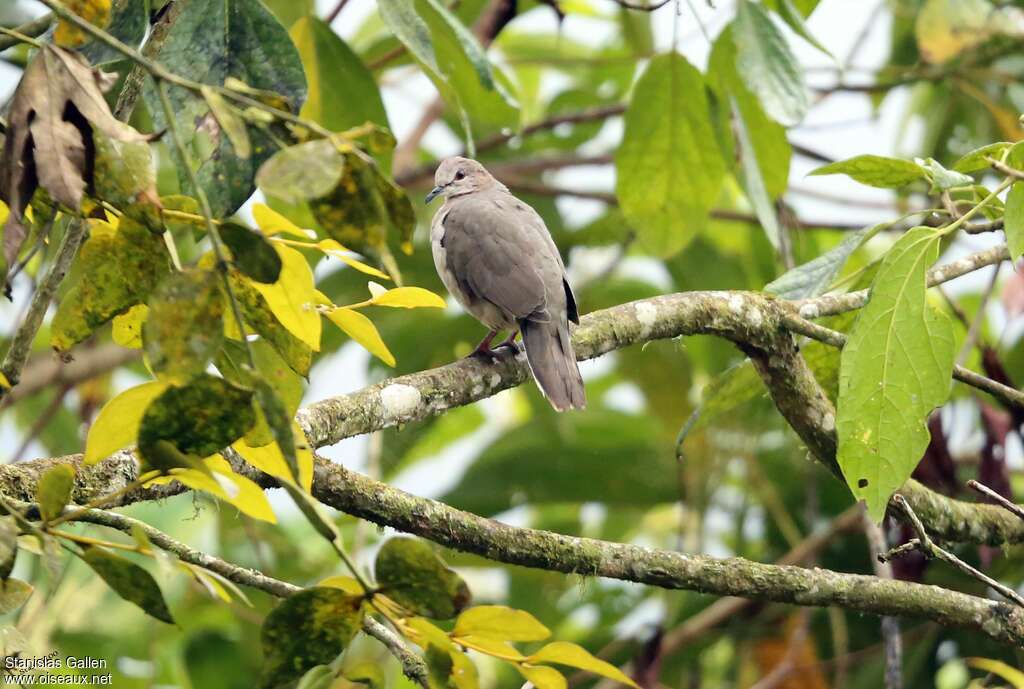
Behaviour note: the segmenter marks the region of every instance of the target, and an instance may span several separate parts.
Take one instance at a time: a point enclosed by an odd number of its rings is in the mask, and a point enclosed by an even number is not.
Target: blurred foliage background
[[[781,249],[766,236],[740,164],[729,158],[718,198],[706,199],[708,218],[670,217],[693,238],[675,253],[630,226],[617,204],[613,161],[623,142],[623,110],[646,63],[675,44],[698,69],[711,100],[736,75],[734,56],[716,57],[712,46],[737,14],[734,2],[677,1],[652,12],[632,11],[606,0],[568,0],[553,3],[517,2],[487,51],[519,105],[524,134],[517,134],[499,104],[472,103],[477,156],[543,216],[567,262],[583,313],[660,293],[708,289],[759,290],[787,270],[837,245],[847,233],[937,202],[926,190],[868,191],[844,179],[805,177],[814,166],[864,152],[935,159],[948,166],[978,145],[1023,138],[1018,116],[1024,107],[1021,3],[978,0],[781,0],[763,5],[808,16],[807,24],[776,22],[792,46],[808,88],[808,115],[784,130],[762,113],[751,133],[779,225]],[[734,347],[708,336],[624,349],[583,366],[590,405],[587,412],[555,415],[531,385],[421,423],[346,441],[324,452],[332,459],[406,489],[488,517],[560,532],[772,563],[851,506],[849,490],[810,460]],[[530,611],[555,632],[620,665],[630,660],[644,687],[765,687],[758,683],[784,660],[792,666],[769,686],[850,689],[880,687],[883,661],[878,619],[841,611],[750,604],[695,634],[688,625],[716,600],[708,596],[496,565],[481,558],[449,552],[444,557],[468,580],[476,602],[499,603]],[[73,560],[8,620],[6,647],[109,659],[117,687],[247,688],[260,667],[258,624],[274,601],[257,591],[226,604],[179,577],[161,580],[179,626],[157,625],[117,598],[79,562]],[[463,150],[464,131],[457,111],[434,102],[436,91],[389,30],[371,1],[346,3],[266,0],[307,61],[311,115],[336,131],[381,115],[399,139],[391,171],[413,200],[419,220],[408,255],[392,244],[403,281],[444,294],[429,255],[429,210],[420,203],[438,157]],[[255,522],[199,493],[125,510],[197,547],[303,586],[340,572],[336,557],[284,500],[273,499],[281,524]],[[326,329],[303,399],[307,403],[390,376],[434,367],[466,354],[482,334],[480,325],[453,306],[445,311],[377,309],[370,315],[398,363],[390,369],[333,329]],[[954,399],[932,419],[933,441],[915,475],[933,488],[964,497],[963,481],[976,477],[1020,498],[1024,493],[1020,422],[966,388],[954,387]],[[9,462],[78,452],[97,409],[113,395],[147,377],[137,358],[73,387],[52,385],[20,401],[0,417],[0,454]],[[979,272],[949,287],[946,308],[954,315],[982,311],[980,347],[966,353],[968,364],[980,368],[981,351],[998,361],[1009,381],[1024,381],[1024,278],[1007,267]],[[981,655],[1021,667],[1022,655],[973,635],[905,619],[902,623],[905,687],[961,689],[975,676],[963,659]],[[850,572],[873,572],[860,527],[836,535],[814,558],[819,566]],[[317,266],[318,288],[339,305],[366,299],[366,278],[334,260]],[[1024,551],[970,547],[957,552],[1011,586],[1024,584]],[[980,585],[942,566],[909,559],[896,562],[898,576],[984,595]],[[383,648],[368,643],[349,652],[351,664],[372,666],[379,687],[409,684]],[[856,286],[903,226],[897,224],[852,253],[844,272]],[[369,562],[386,533],[341,514],[337,517],[359,562]],[[34,278],[30,267],[11,304],[0,305],[0,335],[10,335]],[[522,678],[504,666],[480,664],[484,687],[519,687]],[[946,260],[999,242],[993,233],[958,239],[943,248]],[[28,0],[7,0],[0,21],[12,27],[40,14]],[[20,47],[5,53],[0,91],[13,90],[26,54]],[[450,9],[471,27],[489,2],[459,0]],[[695,146],[732,146],[727,119],[704,123],[715,138]],[[343,80],[355,58],[370,68],[372,81]],[[690,167],[670,182],[690,190],[705,170]],[[648,104],[655,119],[675,116],[653,90]],[[83,347],[110,347],[110,333],[101,332]],[[571,686],[594,686],[592,677],[570,676]],[[42,568],[41,561],[21,558],[19,569]],[[554,126],[530,126],[585,111]],[[308,73],[309,54],[319,62],[318,76]],[[892,525],[891,539],[908,536]]]

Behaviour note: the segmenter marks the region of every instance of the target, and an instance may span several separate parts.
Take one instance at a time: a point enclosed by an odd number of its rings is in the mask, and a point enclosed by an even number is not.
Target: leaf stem
[[[1017,182],[1020,178],[1013,175],[1009,175],[991,192],[976,205],[941,230],[942,237],[948,235],[959,229],[968,220],[979,212],[986,206],[999,196],[998,195]]]

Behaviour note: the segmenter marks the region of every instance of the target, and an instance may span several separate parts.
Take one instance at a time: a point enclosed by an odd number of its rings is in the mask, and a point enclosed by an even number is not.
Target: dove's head
[[[436,196],[443,195],[446,199],[484,189],[495,184],[495,180],[481,164],[474,160],[457,156],[453,156],[443,160],[435,172],[435,186],[424,201],[429,204]]]

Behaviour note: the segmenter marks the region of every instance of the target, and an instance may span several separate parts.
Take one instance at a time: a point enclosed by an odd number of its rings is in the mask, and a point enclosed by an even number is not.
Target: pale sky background
[[[914,150],[921,128],[912,122],[901,132],[900,128],[908,90],[896,89],[875,112],[866,94],[836,93],[814,107],[801,125],[790,130],[790,140],[839,159],[865,153],[902,156]],[[490,417],[484,428],[456,445],[434,461],[424,462],[397,480],[397,486],[425,495],[436,495],[456,481],[467,460],[511,422],[499,397],[482,402]],[[879,3],[862,0],[823,0],[808,23],[811,32],[843,63]],[[367,353],[353,343],[316,364],[304,404],[365,386]],[[436,91],[426,78],[407,70],[390,74],[383,94],[390,121],[399,141],[404,138]],[[658,49],[671,49],[674,19],[678,24],[679,50],[703,70],[710,47],[685,0],[678,18],[671,3],[653,13]],[[790,181],[794,187],[883,203],[892,200],[891,192],[863,187],[841,176],[805,177],[817,164],[794,155]],[[793,193],[787,197],[801,217],[873,224],[894,217],[896,212],[880,208],[852,208]],[[870,70],[884,63],[889,42],[889,17],[885,12],[872,28],[844,79],[847,83],[870,82]],[[790,42],[807,70],[810,85],[833,84],[836,62],[798,38]],[[613,190],[614,169],[606,168],[574,168],[557,173],[555,183],[578,189]],[[585,42],[600,42],[612,36],[614,24],[570,14],[560,29],[566,37]],[[364,468],[368,438],[360,436],[323,450],[324,454],[355,469]],[[689,0],[695,12],[713,37],[733,15],[733,3],[720,1],[713,10],[702,0]],[[373,0],[352,0],[333,25],[343,37],[350,37],[373,8]],[[461,143],[440,125],[432,127],[423,144],[438,157],[461,150]],[[600,203],[565,199],[559,201],[570,225],[582,225],[599,213]],[[23,282],[15,288],[15,304],[0,300],[0,332],[10,332],[29,295]],[[516,19],[514,25],[536,31],[558,31],[551,8],[539,7]],[[959,240],[945,258],[978,250],[1003,240],[997,232]],[[600,250],[568,256],[572,274],[581,275],[603,264]],[[621,119],[608,122],[597,141],[586,144],[589,150],[610,150],[621,136]],[[0,461],[20,443],[20,435],[9,421],[0,419]],[[17,71],[0,64],[0,101],[5,101],[16,85]],[[625,408],[635,408],[638,398],[627,389],[615,390],[614,403]],[[651,262],[630,258],[621,269],[650,276]],[[952,291],[987,281],[988,275],[983,271],[952,285]],[[581,365],[585,378],[609,365],[607,358]],[[28,17],[43,13],[41,4],[22,0],[18,6]],[[591,0],[592,7],[611,13],[616,6],[607,0]],[[120,373],[115,382],[118,387],[128,387],[141,381]],[[334,5],[334,0],[317,0],[321,16]],[[11,0],[0,0],[0,19],[11,10]],[[42,448],[34,445],[26,455],[30,458],[46,455]],[[961,438],[968,447],[980,439]]]

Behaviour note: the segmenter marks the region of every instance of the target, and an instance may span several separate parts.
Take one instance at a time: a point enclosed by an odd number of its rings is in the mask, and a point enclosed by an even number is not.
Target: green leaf
[[[834,281],[850,256],[866,242],[882,230],[890,227],[893,223],[885,222],[846,234],[841,242],[833,248],[808,262],[795,267],[765,286],[764,291],[786,299],[802,299],[818,296],[824,293]]]
[[[345,158],[331,139],[317,139],[279,150],[260,167],[256,179],[257,185],[265,194],[293,204],[329,195],[338,185],[345,170]]]
[[[837,420],[838,460],[853,494],[867,501],[869,514],[877,522],[883,517],[888,499],[910,476],[928,444],[927,415],[948,399],[956,350],[953,326],[946,315],[926,303],[926,270],[937,259],[941,235],[931,228],[921,227],[906,232],[887,253],[873,283],[870,302],[859,312],[841,356]]]
[[[574,643],[556,641],[548,644],[532,655],[528,659],[530,663],[554,663],[573,667],[600,675],[629,686],[639,688],[637,684],[613,665],[592,655],[589,651]]]
[[[101,548],[87,547],[82,555],[82,559],[108,584],[113,591],[126,600],[136,605],[149,615],[164,622],[174,625],[174,621],[156,581],[147,570],[125,558]]]
[[[142,458],[155,468],[168,469],[167,445],[185,456],[205,457],[214,454],[243,436],[255,424],[255,414],[251,403],[253,392],[237,387],[223,379],[205,373],[198,376],[182,387],[169,387],[151,402],[144,414],[138,432],[138,446]],[[192,467],[193,462],[172,465]]]
[[[350,595],[339,589],[327,587],[311,587],[290,596],[273,609],[264,622],[261,631],[261,642],[264,659],[260,687],[271,689],[296,680],[315,666],[330,664],[345,648],[362,625],[362,597]]]
[[[966,154],[956,161],[952,168],[955,171],[963,173],[970,173],[988,169],[991,165],[987,158],[991,158],[1000,159],[1003,153],[1013,145],[1009,142],[996,142],[973,150]]]
[[[0,614],[8,614],[20,608],[27,600],[34,590],[33,586],[21,580],[13,578],[8,578],[0,582]]]
[[[1004,230],[1012,261],[1016,261],[1024,252],[1024,185],[1018,182],[1011,187],[1006,198],[1004,221]]]
[[[451,635],[458,637],[473,636],[494,638],[505,641],[539,641],[548,638],[552,632],[527,611],[496,605],[473,606],[460,614]]]
[[[135,305],[146,301],[150,293],[168,271],[168,260],[163,240],[129,218],[122,218],[118,227],[99,221],[90,221],[90,235],[77,256],[78,278],[61,300],[51,327],[51,345],[59,351],[66,351],[91,335],[94,330]]]
[[[764,7],[749,0],[740,0],[733,28],[733,36],[737,54],[737,69],[751,91],[758,96],[766,113],[780,124],[790,126],[800,123],[810,105],[801,67],[780,31],[776,28]]]
[[[381,16],[393,33],[407,48],[433,82],[446,102],[457,111],[464,111],[472,122],[489,129],[517,126],[519,117],[518,112],[501,87],[494,68],[489,62],[473,34],[437,0],[381,0],[378,5]]]
[[[166,376],[168,380],[182,382],[204,371],[223,340],[222,316],[223,302],[216,271],[192,268],[170,274],[154,292],[149,302],[150,313],[143,326],[143,341],[150,364],[154,370]]]
[[[260,0],[181,0],[183,5],[158,54],[151,56],[170,71],[212,86],[224,86],[230,78],[243,82],[251,88],[280,94],[294,112],[298,112],[305,98],[306,86],[300,58],[286,31]],[[273,150],[271,139],[262,129],[247,124],[253,154],[248,159],[239,155],[206,98],[185,89],[169,85],[168,90],[179,129],[183,134],[192,159],[201,163],[196,175],[208,196],[215,217],[225,217],[238,209],[252,194],[255,173]],[[161,131],[168,127],[157,92],[151,81],[147,79],[142,98],[153,119],[154,130]],[[170,147],[182,190],[190,189],[184,161],[179,159],[178,150]]]
[[[50,468],[41,476],[37,485],[35,498],[38,505],[41,517],[45,521],[49,521],[59,516],[66,505],[70,502],[76,474],[74,467],[68,464],[59,464]]]
[[[412,538],[396,537],[387,541],[378,553],[375,563],[375,571],[377,582],[383,593],[400,605],[414,614],[435,619],[449,619],[458,614],[470,602],[470,592],[462,578],[447,566],[426,543]]]
[[[803,0],[802,4],[806,7],[800,7],[792,0],[766,0],[765,6],[772,9],[799,35],[811,45],[830,57],[835,59],[831,52],[819,41],[815,38],[806,25],[804,19],[817,4],[817,0]]]
[[[813,170],[809,175],[845,174],[865,185],[883,188],[898,188],[925,177],[924,168],[910,161],[873,155],[861,155],[846,160],[828,164]]]
[[[161,395],[170,385],[164,381],[153,381],[126,390],[106,403],[89,429],[83,463],[87,465],[95,464],[116,452],[136,442],[141,422],[146,410],[152,401]]]
[[[625,217],[636,231],[639,241],[648,249],[661,256],[670,256],[684,247],[703,224],[718,195],[725,172],[725,164],[715,142],[702,76],[682,55],[671,53],[654,58],[636,85],[625,119],[625,133],[615,159],[617,183],[616,191]]]
[[[223,241],[231,251],[233,264],[242,273],[258,283],[271,284],[278,281],[282,268],[282,260],[274,248],[263,235],[237,223],[228,222],[221,225],[219,232]]]
[[[750,133],[735,100],[730,98],[731,110],[734,115],[744,188],[763,230],[772,245],[777,251],[781,251],[781,230],[774,205],[767,191]]]
[[[967,175],[954,170],[948,170],[932,158],[928,158],[923,161],[922,166],[926,172],[926,176],[931,180],[933,186],[933,190],[944,191],[957,187],[970,186],[974,184],[974,179]]]
[[[785,129],[765,114],[757,97],[749,91],[736,69],[737,58],[732,25],[728,24],[715,40],[709,59],[709,77],[715,90],[717,99],[723,106],[733,100],[744,125],[765,187],[770,197],[775,198],[782,194],[788,186],[790,164],[792,152]]]
[[[308,96],[300,115],[317,122],[333,132],[341,132],[370,122],[387,129],[389,123],[377,84],[371,72],[340,36],[323,21],[314,16],[307,16],[295,23],[290,30],[290,35],[298,49],[304,67],[308,85]],[[385,158],[385,168],[390,169],[390,152]],[[340,83],[345,85],[343,89],[336,86]]]

